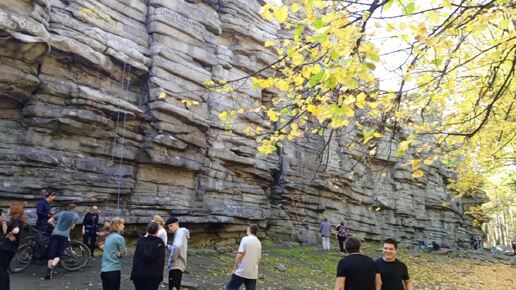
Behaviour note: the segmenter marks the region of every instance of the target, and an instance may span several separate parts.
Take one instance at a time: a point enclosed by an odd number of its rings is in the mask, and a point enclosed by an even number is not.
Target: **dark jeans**
[[[8,271],[8,267],[15,253],[11,251],[4,250],[0,250],[0,290],[10,290],[10,281]]]
[[[97,237],[96,232],[92,232],[94,233],[87,233],[84,235],[83,236],[83,242],[87,245],[90,250],[91,255],[93,258],[94,254],[94,251],[96,247],[96,241]]]
[[[56,235],[52,235],[50,238],[48,246],[47,255],[47,259],[50,260],[56,258],[60,258],[62,257],[65,250],[68,245],[68,238],[64,236]]]
[[[226,287],[226,290],[238,290],[241,285],[244,284],[246,290],[255,290],[256,288],[256,279],[249,279],[241,277],[235,274],[232,274],[231,278]]]
[[[161,278],[140,278],[136,279],[133,279],[134,287],[135,285],[135,290],[157,290],[162,280]]]
[[[347,237],[338,236],[337,235],[340,249],[341,252],[345,252],[344,243]]]
[[[110,271],[108,272],[101,272],[102,288],[104,290],[120,290],[121,276],[121,271]]]
[[[47,224],[37,224],[35,227],[36,229],[45,233],[49,234],[51,233],[52,227],[51,228],[50,224],[46,223]]]
[[[181,288],[181,284],[182,276],[183,272],[180,270],[178,269],[174,269],[169,271],[169,290],[175,289],[178,290]]]

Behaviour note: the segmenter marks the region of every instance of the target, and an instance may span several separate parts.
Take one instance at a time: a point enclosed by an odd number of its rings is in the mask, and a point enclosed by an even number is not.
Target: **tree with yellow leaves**
[[[258,138],[260,152],[268,155],[285,141],[300,137],[305,132],[323,135],[347,128],[354,128],[361,132],[361,142],[369,146],[372,159],[379,141],[387,139],[398,144],[397,156],[411,151],[413,178],[419,178],[425,173],[420,168],[437,160],[457,166],[461,161],[463,185],[455,189],[460,190],[479,185],[479,179],[473,178],[470,169],[482,172],[514,161],[514,142],[516,138],[514,105],[516,85],[514,79],[516,61],[515,2],[505,0],[439,0],[425,1],[403,0],[373,0],[369,1],[349,0],[333,1],[311,0],[290,0],[281,5],[268,3],[261,8],[262,17],[280,26],[288,37],[267,40],[263,45],[276,52],[278,61],[267,68],[277,72],[271,78],[252,73],[253,87],[275,92],[271,106],[259,108],[272,126],[265,128],[247,128],[245,132]],[[217,88],[231,86],[232,80],[214,83],[210,87]],[[226,122],[232,117],[224,111],[220,117]],[[409,134],[399,134],[403,129]]]

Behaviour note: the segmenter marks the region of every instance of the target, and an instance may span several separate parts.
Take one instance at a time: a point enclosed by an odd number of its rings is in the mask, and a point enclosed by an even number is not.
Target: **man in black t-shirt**
[[[373,259],[360,253],[360,241],[355,237],[348,237],[345,242],[345,247],[348,255],[340,260],[337,269],[337,276],[335,290],[380,290],[382,283],[378,269]]]
[[[382,281],[382,285],[381,290],[413,290],[413,287],[409,277],[407,266],[402,262],[396,258],[397,254],[397,250],[398,244],[396,240],[388,238],[384,241],[383,250],[383,257],[376,260],[375,262],[380,272]]]

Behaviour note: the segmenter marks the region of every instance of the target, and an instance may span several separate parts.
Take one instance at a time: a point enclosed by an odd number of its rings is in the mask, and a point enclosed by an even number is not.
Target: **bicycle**
[[[38,230],[33,227],[29,228],[31,233],[28,237],[23,238],[17,251],[10,264],[8,269],[10,273],[18,273],[23,271],[30,266],[33,260],[37,260],[46,261],[45,253],[50,239],[50,234]],[[82,242],[77,240],[70,240],[64,252],[60,263],[65,270],[70,271],[77,271],[83,269],[89,262],[91,253],[89,248]]]

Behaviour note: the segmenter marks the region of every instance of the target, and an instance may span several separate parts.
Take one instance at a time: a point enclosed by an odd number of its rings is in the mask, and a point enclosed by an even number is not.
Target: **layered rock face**
[[[413,181],[406,162],[387,153],[395,151],[396,144],[386,142],[371,163],[360,160],[368,149],[357,146],[351,151],[346,145],[355,141],[356,130],[337,137],[323,150],[325,142],[320,136],[311,136],[286,144],[279,153],[268,156],[257,155],[255,140],[242,134],[244,127],[264,124],[263,115],[247,113],[236,117],[231,134],[217,118],[221,111],[255,107],[270,102],[270,93],[253,89],[246,76],[275,61],[275,55],[261,46],[263,42],[278,35],[278,27],[261,19],[257,13],[261,4],[258,0],[5,0],[0,3],[0,153],[0,195],[2,208],[13,200],[25,200],[30,216],[34,217],[34,207],[43,188],[52,187],[58,189],[57,207],[74,200],[83,213],[89,205],[98,204],[106,217],[122,215],[132,224],[145,224],[153,214],[177,214],[192,230],[194,240],[204,243],[231,242],[245,234],[245,225],[257,221],[271,237],[311,242],[317,241],[319,222],[325,217],[334,223],[345,220],[354,234],[377,240],[390,236],[411,240],[430,239],[454,244],[462,239],[468,239],[472,230],[471,219],[462,215],[469,205],[463,202],[444,205],[450,199],[445,188],[452,173],[438,166],[428,167],[424,177]],[[204,90],[206,80],[232,80],[242,78],[235,92],[220,93]]]

